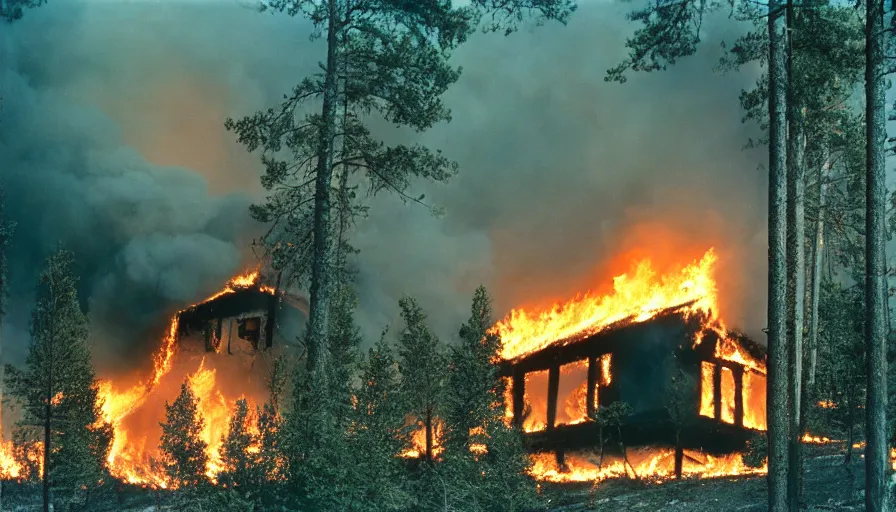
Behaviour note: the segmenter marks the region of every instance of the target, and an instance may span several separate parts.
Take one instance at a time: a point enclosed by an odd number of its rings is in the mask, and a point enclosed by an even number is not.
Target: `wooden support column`
[[[524,407],[525,391],[525,373],[517,368],[514,368],[512,380],[512,392],[513,422],[515,426],[522,427]]]
[[[713,387],[714,395],[713,399],[714,405],[714,418],[721,421],[722,398],[721,385],[721,366],[717,364],[714,365],[713,382]]]
[[[735,394],[734,399],[734,424],[738,426],[743,426],[744,411],[743,394],[743,377],[744,371],[743,367],[737,366],[733,369],[734,389]]]
[[[591,356],[588,360],[587,387],[586,400],[586,414],[589,419],[593,418],[596,411],[594,403],[595,402],[597,383],[597,378],[600,372],[599,365],[599,361],[595,356]]]
[[[549,368],[547,414],[547,429],[552,430],[555,425],[559,387],[559,365],[555,364]]]
[[[562,448],[558,448],[555,453],[555,455],[557,466],[560,472],[563,473],[567,472],[568,470],[565,463],[565,450]]]
[[[274,292],[269,298],[268,304],[267,321],[265,331],[265,348],[272,348],[273,342],[275,322],[277,307],[279,302],[280,284],[282,272],[278,272]]]

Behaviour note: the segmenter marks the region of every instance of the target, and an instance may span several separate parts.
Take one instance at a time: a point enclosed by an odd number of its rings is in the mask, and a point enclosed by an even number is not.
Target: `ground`
[[[544,491],[551,501],[551,512],[627,511],[640,510],[647,512],[703,512],[732,511],[755,512],[767,511],[766,499],[766,481],[764,476],[750,476],[712,479],[693,479],[655,484],[632,481],[612,481],[604,482],[595,487],[579,485],[558,485],[546,487]],[[845,466],[842,446],[808,446],[806,452],[804,491],[807,511],[837,511],[864,510],[863,491],[864,465],[860,452],[855,453],[851,467]]]
[[[607,481],[595,487],[581,484],[569,485],[545,485],[543,489],[544,496],[549,499],[549,512],[634,511],[657,512],[712,512],[727,511],[760,512],[767,511],[765,476],[750,476],[712,479],[691,479],[657,484],[627,480]],[[825,446],[807,446],[805,470],[805,510],[812,512],[829,511],[859,511],[864,509],[862,492],[863,486],[864,466],[860,451],[855,452],[851,466],[845,466],[842,446],[829,445]],[[149,491],[131,490],[121,495],[121,505],[114,504],[114,500],[107,500],[107,505],[90,507],[93,512],[151,512],[174,511],[167,507],[155,508],[156,494]],[[11,489],[8,483],[1,511],[29,512],[39,510],[35,500],[31,505],[22,505],[23,489]],[[29,492],[29,498],[39,499],[39,492]]]

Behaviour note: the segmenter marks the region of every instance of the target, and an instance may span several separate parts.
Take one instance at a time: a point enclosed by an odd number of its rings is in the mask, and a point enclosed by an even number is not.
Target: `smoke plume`
[[[416,136],[459,161],[462,173],[448,185],[418,185],[431,201],[446,208],[444,219],[388,196],[372,198],[371,215],[357,226],[360,308],[358,320],[370,340],[396,318],[398,297],[406,293],[419,297],[439,335],[451,339],[468,313],[473,290],[480,282],[491,288],[498,316],[517,306],[542,307],[590,289],[606,289],[614,272],[624,271],[627,257],[652,256],[660,266],[691,262],[713,245],[718,252],[723,315],[728,323],[758,337],[765,320],[765,176],[757,169],[762,153],[741,151],[752,128],[739,122],[738,90],[751,84],[755,75],[714,75],[719,41],[736,36],[739,27],[715,23],[701,53],[660,74],[636,75],[625,85],[604,83],[604,71],[624,56],[623,39],[634,27],[624,22],[623,7],[585,1],[568,26],[549,25],[511,35],[478,34],[455,55],[465,74],[446,97],[454,120],[421,136],[382,127],[385,138],[406,141]],[[11,312],[4,325],[5,359],[18,363],[24,354],[36,275],[43,258],[60,240],[77,254],[84,295],[102,361],[111,367],[153,349],[155,334],[173,310],[201,298],[251,261],[248,244],[263,229],[248,218],[247,204],[260,198],[258,155],[249,155],[223,127],[223,119],[275,105],[288,89],[311,71],[322,54],[305,21],[257,13],[236,2],[81,2],[49,2],[6,30],[0,81],[4,103],[0,123],[0,177],[9,191],[8,209],[19,225],[12,254],[13,282]]]

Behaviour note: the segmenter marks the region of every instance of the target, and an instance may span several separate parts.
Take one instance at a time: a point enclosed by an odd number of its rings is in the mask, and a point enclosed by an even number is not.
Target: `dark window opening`
[[[239,321],[238,326],[238,337],[252,343],[256,346],[259,341],[260,337],[261,317],[251,317]]]

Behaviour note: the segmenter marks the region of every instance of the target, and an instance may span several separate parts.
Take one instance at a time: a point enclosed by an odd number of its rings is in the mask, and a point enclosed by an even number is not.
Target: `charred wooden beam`
[[[513,421],[517,427],[522,427],[524,409],[525,389],[525,374],[521,369],[517,369],[514,373],[512,379]]]
[[[753,434],[751,431],[728,424],[723,424],[709,418],[700,418],[682,428],[679,439],[682,450],[696,450],[716,456],[742,451]],[[555,454],[562,450],[564,454],[572,451],[597,449],[596,439],[599,434],[599,427],[594,421],[572,425],[558,425],[554,429],[527,434],[527,445],[532,452],[549,453]],[[667,421],[635,419],[626,423],[621,429],[622,437],[626,446],[654,446],[674,449],[677,426]],[[619,440],[614,428],[604,432],[607,437],[605,449],[608,453],[616,453]]]
[[[722,380],[721,376],[722,370],[720,365],[715,365],[713,375],[713,391],[714,413],[715,420],[721,420],[722,400],[722,393],[721,386]]]
[[[590,356],[588,362],[587,384],[586,401],[586,413],[588,418],[593,418],[595,413],[595,393],[597,386],[597,378],[600,372],[599,361],[595,356]]]
[[[555,426],[559,388],[559,378],[560,374],[559,369],[559,365],[554,365],[549,369],[548,384],[547,419],[547,428],[552,430]]]
[[[734,424],[738,426],[743,426],[744,411],[743,394],[743,375],[744,371],[742,367],[733,368],[734,388]]]
[[[273,347],[273,342],[275,322],[276,313],[279,302],[280,282],[281,282],[282,272],[278,272],[275,285],[274,293],[268,298],[268,307],[267,322],[265,332],[265,347],[269,349]]]
[[[568,470],[566,466],[565,459],[565,451],[562,447],[556,450],[555,455],[557,466],[562,473]]]

